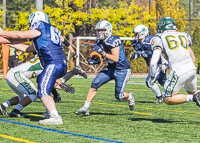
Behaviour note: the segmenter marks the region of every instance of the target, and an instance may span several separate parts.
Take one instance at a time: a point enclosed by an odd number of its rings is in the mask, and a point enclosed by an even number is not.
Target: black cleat
[[[86,79],[87,79],[87,75],[85,71],[78,65],[74,68],[78,70],[78,74],[85,78]]]
[[[27,115],[20,113],[20,111],[16,109],[13,109],[9,115],[10,117],[14,117],[25,118],[27,117]]]
[[[159,104],[163,102],[163,97],[161,96],[162,97],[157,97],[156,101],[155,101],[152,103]]]
[[[197,103],[195,104],[200,107],[200,93],[196,93],[198,94],[193,95],[193,101]]]
[[[1,104],[0,107],[0,111],[1,115],[7,115],[6,107],[5,106]]]

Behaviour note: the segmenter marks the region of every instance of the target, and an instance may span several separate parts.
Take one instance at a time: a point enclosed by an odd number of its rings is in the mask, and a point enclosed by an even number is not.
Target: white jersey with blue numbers
[[[60,64],[64,62],[67,62],[66,55],[65,55],[61,45],[61,43],[59,35],[59,30],[57,29],[53,26],[42,21],[36,21],[31,27],[31,29],[36,29],[40,31],[41,33],[41,35],[40,36],[33,39],[33,41],[35,48],[36,52],[37,52],[41,62],[42,66],[44,67],[49,64]]]
[[[161,48],[162,52],[165,56],[168,59],[170,68],[176,72],[178,76],[179,76],[191,70],[197,69],[196,68],[191,57],[189,48],[187,47],[191,46],[192,43],[191,38],[187,33],[183,32],[165,32],[161,33],[158,33],[152,40],[152,49],[157,48]]]
[[[111,53],[111,49],[116,47],[119,46],[120,46],[119,59],[119,61],[117,63],[104,57],[103,58],[108,64],[108,66],[114,69],[118,69],[121,70],[126,69],[130,69],[130,64],[126,56],[125,51],[123,44],[122,44],[120,39],[119,36],[111,36],[109,37],[103,41],[101,40],[97,40],[94,45],[95,47],[95,45],[99,46],[103,49],[104,49],[105,52],[109,54],[113,54]]]
[[[154,36],[150,35],[146,37],[145,38],[141,43],[139,42],[137,41],[139,40],[133,40],[132,45],[134,49],[134,53],[136,54],[138,58],[141,57],[143,57],[146,62],[147,65],[149,66],[152,56],[153,52],[151,48],[151,41],[153,37]],[[161,58],[158,62],[158,64],[161,64]]]

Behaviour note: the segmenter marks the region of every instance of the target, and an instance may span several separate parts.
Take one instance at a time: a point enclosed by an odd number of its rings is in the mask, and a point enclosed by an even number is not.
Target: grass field
[[[183,143],[191,143],[200,142],[200,108],[195,105],[195,103],[187,103],[174,106],[170,106],[163,103],[158,105],[152,103],[155,99],[154,93],[146,87],[144,78],[131,78],[128,83],[125,92],[134,92],[136,103],[135,111],[130,111],[127,102],[116,100],[114,96],[114,80],[106,84],[99,89],[90,107],[90,116],[78,116],[73,113],[83,106],[86,96],[92,80],[92,78],[87,79],[79,78],[73,78],[67,83],[72,83],[76,91],[73,95],[64,92],[60,90],[62,101],[56,104],[59,114],[62,116],[64,124],[62,125],[39,125],[38,120],[42,119],[45,109],[41,101],[38,100],[22,110],[22,113],[28,114],[29,118],[12,118],[0,115],[0,143],[7,143],[23,142],[42,143],[92,143],[115,142],[144,143],[160,143],[164,142]],[[1,103],[15,96],[15,95],[6,83],[1,77],[0,82],[0,101]],[[7,111],[10,112],[14,107],[8,107]],[[181,90],[181,93],[186,93],[185,90]],[[35,79],[31,80],[35,83]]]

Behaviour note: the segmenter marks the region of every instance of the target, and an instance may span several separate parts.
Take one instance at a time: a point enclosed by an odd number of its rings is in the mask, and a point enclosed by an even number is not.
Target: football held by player
[[[125,51],[124,47],[120,40],[119,36],[116,36],[112,35],[112,27],[111,23],[105,20],[103,20],[98,22],[95,29],[96,31],[97,39],[94,45],[93,50],[99,54],[93,54],[91,59],[89,60],[89,64],[98,64],[101,58],[103,58],[108,64],[102,71],[98,73],[98,75],[94,78],[92,82],[91,87],[88,92],[84,106],[74,113],[78,114],[82,114],[89,115],[89,108],[91,103],[93,99],[96,95],[97,91],[100,87],[108,82],[113,79],[115,80],[115,98],[119,100],[126,100],[128,101],[130,110],[133,110],[135,106],[135,102],[134,97],[132,92],[128,94],[127,92],[124,92],[126,84],[130,77],[131,73],[130,64],[127,58],[126,59]],[[96,55],[96,59],[95,56],[93,55]]]

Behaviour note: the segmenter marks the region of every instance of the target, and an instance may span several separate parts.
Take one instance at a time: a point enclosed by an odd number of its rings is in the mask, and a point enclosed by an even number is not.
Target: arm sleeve
[[[152,60],[151,58],[150,67],[150,73],[152,77],[155,77],[156,73],[157,66],[157,62],[159,61],[161,54],[161,50],[159,49],[157,49],[153,51]]]

